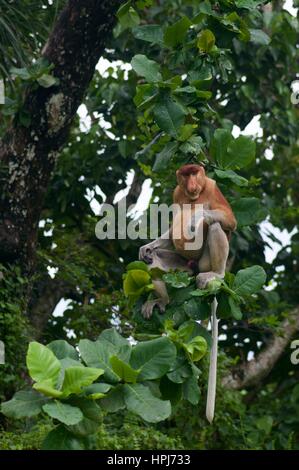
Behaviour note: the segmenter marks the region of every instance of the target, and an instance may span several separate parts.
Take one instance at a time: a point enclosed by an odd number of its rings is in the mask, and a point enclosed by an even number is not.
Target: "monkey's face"
[[[185,165],[185,166],[176,171],[178,185],[180,186],[186,196],[192,201],[197,199],[204,188],[205,182],[205,173],[204,168],[198,165]]]

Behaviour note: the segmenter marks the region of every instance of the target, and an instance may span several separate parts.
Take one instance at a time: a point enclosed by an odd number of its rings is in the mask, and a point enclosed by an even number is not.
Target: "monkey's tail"
[[[217,369],[218,338],[218,320],[216,314],[218,304],[217,300],[215,296],[211,306],[211,312],[212,334],[212,346],[210,356],[209,374],[208,383],[208,387],[206,409],[206,417],[210,424],[212,423],[214,416],[215,405],[216,391]]]

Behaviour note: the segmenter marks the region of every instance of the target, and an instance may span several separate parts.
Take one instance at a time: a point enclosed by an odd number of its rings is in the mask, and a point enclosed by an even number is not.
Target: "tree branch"
[[[111,32],[115,22],[115,14],[122,0],[69,0],[58,20],[41,54],[50,62],[54,64],[53,74],[59,79],[59,84],[48,88],[28,89],[23,108],[29,113],[31,120],[29,128],[25,127],[15,120],[0,146],[0,160],[8,169],[7,179],[1,192],[0,211],[0,261],[21,261],[29,271],[33,264],[37,234],[37,228],[44,197],[59,151],[67,139],[69,129],[77,109],[92,78],[95,66],[105,47],[107,37]]]
[[[255,386],[268,375],[285,350],[292,338],[299,329],[299,306],[290,312],[289,316],[282,323],[276,335],[272,339],[265,349],[261,351],[257,358],[246,363],[234,370],[222,380],[223,386],[230,389],[238,390]]]

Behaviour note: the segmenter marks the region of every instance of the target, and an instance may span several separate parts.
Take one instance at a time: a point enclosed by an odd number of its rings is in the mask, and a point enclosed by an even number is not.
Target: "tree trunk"
[[[92,78],[96,63],[104,50],[107,37],[112,31],[115,21],[115,14],[122,1],[118,0],[69,0],[61,14],[43,50],[42,54],[50,63],[54,64],[53,75],[59,79],[59,84],[48,88],[27,89],[23,108],[29,113],[31,120],[29,127],[23,127],[16,119],[0,145],[0,162],[8,172],[1,192],[0,211],[0,262],[16,262],[22,264],[23,272],[31,273],[34,266],[38,224],[44,198],[55,163],[61,148],[66,142],[70,126],[77,109]]]

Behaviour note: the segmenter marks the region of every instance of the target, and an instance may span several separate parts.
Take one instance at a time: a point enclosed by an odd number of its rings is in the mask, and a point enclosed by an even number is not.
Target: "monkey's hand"
[[[214,214],[212,214],[212,211],[206,210],[203,211],[203,215],[204,221],[208,224],[206,225],[210,225],[216,222],[217,220]]]
[[[165,311],[165,303],[160,299],[155,299],[153,300],[149,300],[144,303],[141,310],[142,312],[143,317],[146,319],[150,319],[150,318],[152,315],[154,307],[158,307],[161,313],[164,313]]]
[[[221,276],[220,274],[213,272],[206,272],[202,273],[199,273],[196,277],[196,283],[198,288],[201,289],[205,289],[210,281],[216,279],[221,279],[225,276]]]

